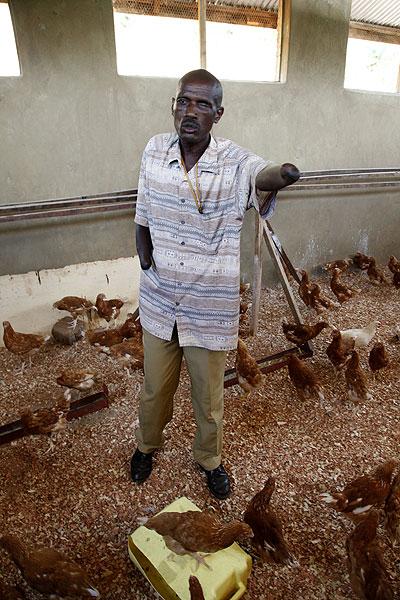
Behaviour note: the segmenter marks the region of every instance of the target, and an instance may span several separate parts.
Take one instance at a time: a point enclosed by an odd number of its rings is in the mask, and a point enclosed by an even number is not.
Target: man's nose
[[[192,101],[189,101],[186,107],[186,115],[189,116],[194,116],[194,118],[197,114],[196,103]]]

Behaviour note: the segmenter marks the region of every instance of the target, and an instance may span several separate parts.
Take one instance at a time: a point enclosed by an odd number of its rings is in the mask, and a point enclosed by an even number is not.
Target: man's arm
[[[296,166],[290,163],[286,163],[279,165],[267,166],[258,173],[255,183],[257,191],[266,192],[277,191],[296,182],[300,178],[300,173]]]
[[[141,267],[144,271],[150,268],[152,264],[152,258],[153,246],[150,233],[149,227],[143,226],[136,223],[136,246],[139,259]]]

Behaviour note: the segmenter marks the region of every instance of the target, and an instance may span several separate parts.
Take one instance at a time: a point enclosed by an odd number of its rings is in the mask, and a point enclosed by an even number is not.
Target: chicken
[[[0,579],[0,599],[3,600],[21,600],[25,598],[25,595],[22,595],[22,592],[21,592],[14,587],[11,587],[13,586],[7,584]]]
[[[321,498],[333,508],[356,521],[373,507],[380,507],[385,501],[391,489],[391,482],[394,471],[399,462],[394,460],[389,460],[378,466],[371,474],[362,476],[357,478],[350,483],[340,492],[325,493],[321,494]]]
[[[119,359],[124,364],[129,365],[135,368],[143,368],[144,362],[144,354],[143,343],[141,339],[131,338],[112,346],[108,350],[107,354],[111,355]]]
[[[325,321],[320,321],[312,325],[300,324],[295,324],[284,322],[282,323],[282,327],[285,337],[291,342],[298,346],[302,345],[308,341],[314,338],[325,328],[330,327],[329,323]]]
[[[388,264],[387,265],[390,271],[394,274],[398,272],[400,272],[400,262],[395,256],[391,255],[389,258]]]
[[[360,366],[359,356],[357,351],[353,350],[349,361],[348,361],[345,373],[345,378],[347,386],[348,396],[351,401],[356,402],[364,401],[372,399],[372,395],[368,391],[366,378]]]
[[[124,323],[118,327],[118,330],[123,337],[126,338],[137,337],[138,339],[142,337],[142,327],[139,318],[135,318],[135,317],[132,313],[128,313],[127,317]]]
[[[295,565],[296,563],[290,553],[284,538],[282,527],[280,520],[270,506],[271,497],[275,489],[275,478],[271,476],[267,479],[263,489],[256,494],[247,506],[244,516],[244,520],[252,529],[254,536],[253,543],[263,559],[264,560],[280,564]]]
[[[379,370],[388,366],[389,364],[389,359],[383,343],[381,342],[376,342],[372,348],[369,354],[369,358],[368,360],[370,368],[374,373]]]
[[[29,363],[31,363],[32,354],[38,351],[38,349],[46,343],[49,338],[40,335],[16,332],[11,325],[9,321],[3,321],[3,327],[4,331],[3,338],[4,344],[7,349],[14,354],[19,355],[25,355],[29,357]],[[25,364],[24,361],[20,370],[23,372]]]
[[[97,374],[95,371],[88,369],[78,369],[70,368],[68,369],[64,369],[61,373],[57,378],[57,383],[62,386],[79,390],[83,391],[90,390],[93,386],[97,378]]]
[[[205,600],[205,597],[200,583],[198,579],[193,575],[192,574],[189,578],[189,584],[190,600]]]
[[[120,331],[118,327],[114,329],[105,329],[90,331],[87,332],[87,337],[89,340],[90,344],[110,347],[110,346],[121,343],[124,338],[123,334]]]
[[[239,323],[241,323],[246,319],[247,315],[248,312],[252,305],[252,303],[250,302],[240,301],[239,318]]]
[[[302,277],[299,287],[299,294],[304,303],[308,306],[315,309],[319,314],[325,308],[330,308],[334,306],[333,302],[321,294],[321,290],[319,285],[310,281],[307,272],[303,270],[299,270]]]
[[[233,521],[226,524],[221,522],[214,514],[200,511],[194,510],[183,512],[163,512],[152,517],[145,523],[145,527],[154,530],[162,536],[167,547],[173,552],[180,555],[189,554],[199,562],[204,564],[204,559],[197,554],[199,552],[212,553],[228,547],[235,541],[247,539],[252,536],[252,531],[249,525],[240,521]]]
[[[370,258],[366,255],[359,252],[357,252],[353,257],[352,261],[355,266],[362,270],[366,270],[368,267],[370,263]]]
[[[387,281],[383,273],[383,271],[376,266],[376,259],[373,257],[369,257],[370,262],[368,267],[367,270],[367,274],[369,278],[369,279],[374,285],[378,285],[381,283],[387,283]]]
[[[239,291],[239,293],[241,296],[250,289],[250,283],[246,283],[240,282]]]
[[[384,523],[386,531],[391,541],[393,546],[397,546],[400,542],[400,473],[397,473],[393,480],[389,494],[386,500],[384,510],[385,514]]]
[[[332,333],[332,339],[326,350],[326,354],[337,372],[343,368],[351,358],[351,353],[354,348],[354,341],[352,338],[344,339],[343,338],[339,330],[334,330]]]
[[[21,415],[21,421],[25,434],[36,435],[48,435],[50,439],[50,451],[53,447],[52,435],[61,430],[65,429],[67,422],[66,418],[70,408],[71,395],[70,390],[53,406],[48,408],[44,408],[34,411],[30,408],[25,409]]]
[[[251,355],[245,343],[239,337],[238,340],[235,366],[238,382],[240,386],[244,391],[245,395],[248,396],[253,391],[260,387],[265,382],[265,377],[260,370],[256,361]]]
[[[290,379],[295,387],[300,399],[304,400],[314,394],[318,396],[322,408],[326,410],[330,410],[330,407],[325,402],[325,400],[319,380],[311,368],[302,361],[299,357],[294,354],[291,354],[288,359],[287,365]]]
[[[398,289],[400,288],[400,271],[394,272],[392,282],[395,288]]]
[[[343,272],[347,270],[349,266],[353,262],[351,258],[346,258],[348,259],[342,259],[336,260],[325,265],[325,270],[330,271],[337,269],[341,272]]]
[[[97,295],[96,301],[95,305],[99,316],[109,322],[113,320],[114,322],[119,315],[121,309],[124,304],[123,300],[117,299],[112,299],[106,300],[106,295],[101,293]]]
[[[357,348],[368,346],[371,341],[375,335],[379,324],[379,320],[372,320],[365,328],[342,330],[340,332],[343,340],[354,339],[354,347]]]
[[[376,536],[379,517],[378,511],[371,511],[369,515],[358,524],[350,534],[346,541],[346,546],[348,561],[348,567],[351,586],[354,593],[362,600],[392,600],[394,596],[390,581],[384,563],[381,549]]]
[[[93,303],[85,298],[74,296],[66,296],[61,299],[53,304],[53,307],[59,310],[63,310],[69,312],[75,320],[73,326],[74,328],[77,321],[79,315],[87,316],[89,320],[91,320],[92,312],[96,312],[96,308]]]
[[[62,597],[87,598],[99,598],[101,594],[91,585],[88,575],[80,565],[73,561],[57,550],[45,547],[39,548],[27,547],[25,543],[15,535],[7,534],[0,537],[0,544],[10,555],[12,559],[19,569],[27,583],[34,589],[51,597],[55,595]]]
[[[339,278],[341,273],[341,269],[335,268],[332,272],[332,278],[330,284],[331,289],[340,303],[341,304],[345,302],[355,295],[355,291],[350,288],[341,282]]]

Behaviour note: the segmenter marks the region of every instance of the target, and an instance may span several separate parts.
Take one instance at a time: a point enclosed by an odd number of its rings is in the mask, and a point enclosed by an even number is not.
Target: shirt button
[[[179,281],[177,285],[180,286],[183,284],[180,282]]]
[[[184,266],[184,262],[180,262],[180,266]]]
[[[181,203],[185,203],[185,199],[181,199]]]
[[[176,306],[179,306],[181,304],[178,302],[176,302]]]
[[[183,220],[181,220],[181,224],[185,224],[185,221]]]
[[[185,245],[185,242],[183,241],[180,242],[181,245]]]

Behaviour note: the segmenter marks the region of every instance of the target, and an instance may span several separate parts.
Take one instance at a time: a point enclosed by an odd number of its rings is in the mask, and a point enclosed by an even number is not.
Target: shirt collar
[[[218,144],[214,137],[211,134],[210,143],[198,161],[199,169],[201,171],[207,171],[215,173],[219,173],[218,158]],[[172,137],[167,150],[167,159],[168,165],[176,161],[180,164],[181,158],[181,154],[179,144],[179,139],[176,133]]]

